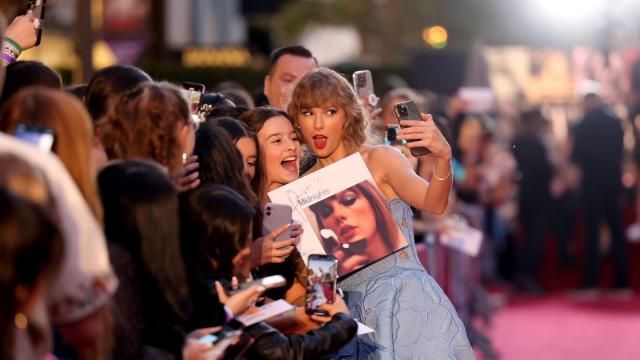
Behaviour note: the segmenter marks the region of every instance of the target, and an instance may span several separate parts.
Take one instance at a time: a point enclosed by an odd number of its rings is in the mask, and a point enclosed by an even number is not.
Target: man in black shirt
[[[537,278],[544,242],[545,233],[548,225],[548,217],[550,201],[550,184],[553,172],[553,168],[548,156],[546,147],[543,141],[544,132],[547,125],[547,121],[538,110],[530,110],[521,115],[523,131],[514,141],[512,151],[517,162],[520,175],[519,192],[519,215],[524,229],[524,243],[519,253],[517,274],[515,280],[518,287],[524,291],[538,292],[542,289],[537,282]]]
[[[584,106],[585,112],[583,120],[576,126],[572,161],[578,165],[582,171],[581,181],[584,219],[586,234],[586,269],[583,280],[583,288],[593,290],[597,288],[600,275],[599,246],[600,223],[605,220],[611,233],[611,254],[614,262],[615,276],[614,285],[616,289],[625,289],[629,287],[628,272],[628,263],[619,200],[622,188],[621,181],[623,150],[623,132],[619,118],[615,115],[611,108],[605,105],[599,95],[594,93],[589,93],[584,98]]]

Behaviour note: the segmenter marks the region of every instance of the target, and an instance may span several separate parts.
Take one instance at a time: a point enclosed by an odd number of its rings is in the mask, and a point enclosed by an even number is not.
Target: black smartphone
[[[17,138],[26,142],[34,145],[44,151],[48,152],[52,151],[52,147],[55,140],[55,131],[52,129],[30,124],[20,123],[17,124],[13,135]]]
[[[406,101],[394,105],[394,112],[399,122],[403,120],[414,120],[423,121],[419,109],[414,101]],[[418,147],[414,148],[411,148],[410,151],[413,156],[422,156],[430,153],[430,150],[425,147]],[[418,140],[409,140],[406,142],[414,142]],[[404,125],[400,127],[405,128]]]
[[[36,18],[39,19],[39,24],[36,35],[37,37],[35,45],[36,46],[40,45],[42,35],[42,31],[44,23],[45,16],[46,0],[28,0],[28,10],[31,10]]]
[[[205,85],[199,83],[191,82],[182,82],[182,91],[190,105],[192,114],[196,115],[199,113],[201,100],[206,90]]]
[[[337,277],[337,268],[338,262],[336,257],[332,255],[311,254],[308,259],[308,273],[307,278],[308,282],[307,293],[305,299],[305,312],[308,314],[314,314],[326,316],[328,315],[325,311],[317,310],[318,306],[324,304],[330,304],[334,303],[336,297]]]

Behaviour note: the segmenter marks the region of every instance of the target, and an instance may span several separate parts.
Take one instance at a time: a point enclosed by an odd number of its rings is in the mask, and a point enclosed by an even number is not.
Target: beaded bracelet
[[[2,46],[2,52],[7,54],[13,58],[14,58],[13,62],[15,62],[20,55],[22,51],[22,48],[13,40],[7,37],[4,37],[4,42]]]
[[[16,62],[16,58],[9,53],[2,51],[0,54],[0,58],[5,66],[7,66],[15,62]]]
[[[12,39],[8,37],[4,37],[4,44],[6,45],[10,45],[15,48],[15,50],[19,53],[21,53],[23,50],[21,46],[15,41]]]
[[[15,51],[15,49],[9,46],[3,46],[2,48],[2,52],[10,55],[13,57],[17,58],[19,54]]]

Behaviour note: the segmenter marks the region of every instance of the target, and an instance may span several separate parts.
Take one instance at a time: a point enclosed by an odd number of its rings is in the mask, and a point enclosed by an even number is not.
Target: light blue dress
[[[419,262],[414,240],[411,208],[400,199],[395,199],[390,202],[390,207],[396,222],[400,227],[410,246],[398,251],[340,281],[339,286],[344,292],[347,304],[354,318],[376,330],[374,333],[359,336],[339,353],[338,358],[359,359],[475,359],[474,354],[470,346],[463,323],[459,318],[453,306],[440,287]]]

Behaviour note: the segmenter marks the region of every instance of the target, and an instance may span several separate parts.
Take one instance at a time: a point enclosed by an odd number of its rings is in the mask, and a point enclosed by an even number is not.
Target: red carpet
[[[602,296],[600,300],[588,302],[583,300],[576,300],[564,295],[550,295],[538,297],[523,297],[512,299],[510,303],[495,314],[493,324],[486,331],[500,355],[500,359],[509,360],[566,360],[570,359],[593,360],[599,359],[614,360],[640,359],[640,296],[636,295],[632,300],[623,301]]]

